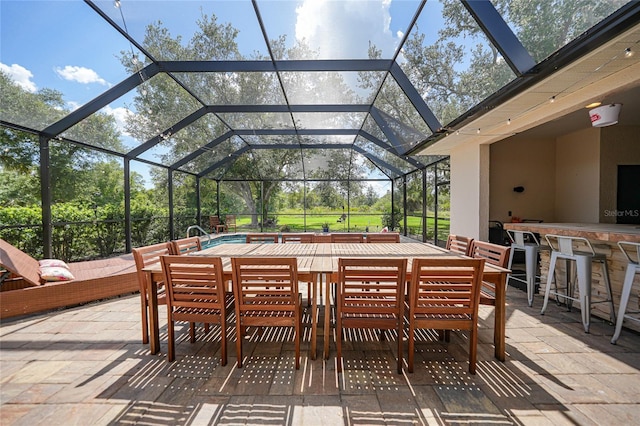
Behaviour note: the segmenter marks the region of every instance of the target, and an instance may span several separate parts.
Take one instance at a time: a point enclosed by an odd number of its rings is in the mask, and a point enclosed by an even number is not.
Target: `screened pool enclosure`
[[[557,67],[558,52],[578,52],[586,34],[604,38],[607,30],[637,13],[638,2],[568,0],[556,2],[426,0],[345,1],[93,1],[76,2],[2,1],[2,53],[0,75],[2,84],[0,172],[3,176],[0,237],[37,256],[76,259],[128,252],[134,247],[183,236],[190,225],[209,230],[209,217],[234,215],[241,230],[320,231],[326,223],[331,230],[355,232],[378,231],[386,227],[420,241],[440,242],[449,232],[449,157],[420,155],[421,149],[454,132],[498,103],[531,85]]]

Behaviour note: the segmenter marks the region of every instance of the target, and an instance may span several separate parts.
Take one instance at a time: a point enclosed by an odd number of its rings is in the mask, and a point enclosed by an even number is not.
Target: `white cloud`
[[[104,79],[100,78],[98,74],[94,71],[85,67],[73,66],[68,65],[63,68],[55,67],[55,72],[61,77],[66,80],[78,82],[84,84],[94,83],[98,83],[102,85],[109,85]]]
[[[366,58],[370,42],[383,51],[383,57],[388,58],[393,54],[397,41],[390,30],[391,18],[389,11],[391,0],[364,1],[305,0],[297,7],[296,36],[298,40],[306,40],[312,49],[318,50],[321,58],[351,59],[356,58]]]
[[[109,105],[104,108],[104,112],[111,115],[115,118],[117,127],[119,131],[126,135],[129,135],[126,131],[126,120],[134,114],[128,109],[124,107],[111,108]]]
[[[13,64],[9,66],[3,63],[0,63],[0,70],[8,75],[13,82],[23,89],[29,92],[36,92],[37,88],[35,84],[32,80],[33,75],[30,71],[23,67],[17,64]]]
[[[79,103],[74,101],[71,101],[67,102],[67,104],[71,109],[72,111],[77,109],[81,106],[83,106]]]

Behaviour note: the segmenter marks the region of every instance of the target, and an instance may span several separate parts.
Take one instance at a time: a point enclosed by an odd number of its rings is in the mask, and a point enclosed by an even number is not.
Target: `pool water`
[[[226,243],[239,244],[244,244],[246,241],[246,234],[234,234],[232,235],[226,235],[218,236],[214,237],[209,240],[201,239],[202,249],[213,247],[218,245]]]

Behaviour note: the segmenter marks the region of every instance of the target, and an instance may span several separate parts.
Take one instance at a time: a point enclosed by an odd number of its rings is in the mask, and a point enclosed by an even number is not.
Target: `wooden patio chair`
[[[224,232],[226,228],[226,225],[222,224],[222,223],[219,216],[215,216],[211,215],[213,216],[209,216],[210,222],[210,232],[221,233],[219,232]]]
[[[339,263],[337,295],[336,316],[337,371],[342,372],[342,340],[344,328],[356,328],[390,330],[396,330],[397,350],[397,372],[402,374],[404,314],[404,300],[407,264],[407,258],[383,258],[379,259],[365,258],[340,258]]]
[[[313,234],[307,233],[283,233],[281,237],[282,243],[313,243]]]
[[[331,243],[364,243],[363,233],[331,233]]]
[[[201,241],[198,236],[195,236],[172,241],[171,242],[171,255],[181,255],[199,251],[202,250]]]
[[[225,282],[223,278],[223,265],[220,257],[188,256],[171,255],[173,256],[162,256],[161,260],[167,294],[168,336],[168,362],[175,361],[175,331],[174,326],[176,321],[201,322],[208,324],[219,324],[221,328],[221,365],[227,365],[227,341],[226,332],[228,315],[233,307],[233,294],[225,291]],[[190,326],[190,341],[195,343],[195,333],[194,328]]]
[[[450,251],[469,256],[471,255],[471,245],[474,240],[473,238],[458,235],[450,234],[448,237],[447,242],[445,248]]]
[[[177,240],[171,241],[171,255],[183,255],[200,251],[202,250],[202,247],[200,237],[195,236],[193,237],[189,237]],[[204,322],[204,332],[206,335],[209,331],[209,323]]]
[[[281,237],[281,243],[314,243],[314,238],[313,234],[307,233],[283,233]],[[312,285],[315,285],[316,277],[312,274],[304,274],[298,273],[300,281],[307,282],[307,306],[310,306],[311,300]],[[322,290],[320,293],[320,298],[322,295]]]
[[[279,235],[276,233],[248,233],[246,236],[246,243],[249,244],[279,243]]]
[[[300,344],[302,329],[302,323],[301,296],[298,291],[297,259],[293,258],[264,258],[232,258],[233,289],[235,300],[236,325],[237,337],[237,365],[240,369],[243,363],[242,344],[247,327],[253,326],[258,327],[272,326],[277,327],[287,326],[294,327],[296,369],[300,368]],[[273,287],[273,282],[277,282],[277,288]]]
[[[150,284],[147,282],[148,276],[142,269],[156,265],[160,266],[161,256],[172,254],[172,247],[170,242],[166,242],[132,249],[137,271],[138,280],[140,289],[141,309],[142,340],[143,344],[149,343],[149,326],[148,322],[149,312],[149,303],[147,295],[147,289]],[[158,305],[162,305],[166,304],[166,295],[162,284],[158,285]]]
[[[382,232],[380,233],[367,233],[365,239],[367,243],[400,243],[400,234],[396,232]]]
[[[472,242],[471,251],[471,257],[478,259],[484,259],[486,263],[491,264],[507,270],[510,254],[511,247],[476,240]],[[496,306],[496,288],[494,283],[488,282],[483,280],[481,287],[479,305]],[[499,325],[497,323],[498,316],[494,315],[496,322],[494,328],[494,344],[496,339]]]
[[[448,330],[466,330],[470,331],[469,344],[469,372],[475,375],[477,356],[477,328],[479,296],[485,259],[474,259],[414,258],[413,263],[409,288],[408,333],[408,363],[409,373],[413,372],[414,361],[415,329],[425,329],[446,330],[446,340],[448,340]]]
[[[228,232],[230,232],[230,229],[233,228],[233,232],[237,232],[236,223],[236,216],[234,215],[226,215],[225,218],[225,226]]]

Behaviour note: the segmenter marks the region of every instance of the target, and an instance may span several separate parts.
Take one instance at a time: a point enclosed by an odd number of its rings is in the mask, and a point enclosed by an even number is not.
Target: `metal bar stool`
[[[615,324],[615,311],[605,254],[595,253],[591,244],[586,238],[563,236],[549,234],[545,236],[551,250],[551,256],[543,305],[541,315],[545,312],[550,294],[553,293],[558,298],[567,298],[567,308],[571,309],[571,300],[580,302],[582,320],[585,332],[589,333],[591,304],[606,302],[610,303],[610,319]],[[602,270],[608,296],[606,300],[592,302],[591,297],[592,267],[592,262],[599,262],[602,266]],[[566,261],[567,267],[566,293],[562,294],[558,288],[557,280],[554,281],[556,262],[561,259]],[[568,264],[570,260],[575,265],[578,288],[578,297],[573,297],[573,281]],[[579,251],[574,248],[574,244],[582,244],[589,251]],[[551,283],[555,281],[555,291],[551,291]],[[555,240],[555,246],[551,240]]]
[[[617,243],[620,249],[627,259],[628,263],[622,290],[615,331],[611,340],[611,344],[615,344],[620,335],[624,319],[628,319],[640,322],[640,318],[629,315],[630,314],[638,314],[640,311],[631,311],[626,315],[626,310],[633,285],[635,274],[640,273],[640,243],[634,242],[621,242],[623,241]]]
[[[536,280],[541,278],[537,275],[538,259],[539,250],[551,250],[548,246],[541,245],[534,233],[527,231],[507,230],[508,237],[511,241],[511,250],[507,268],[511,270],[514,256],[515,250],[523,251],[525,255],[525,277],[524,279],[512,273],[508,277],[507,283],[511,279],[525,283],[527,287],[528,306],[532,306],[534,297]]]

